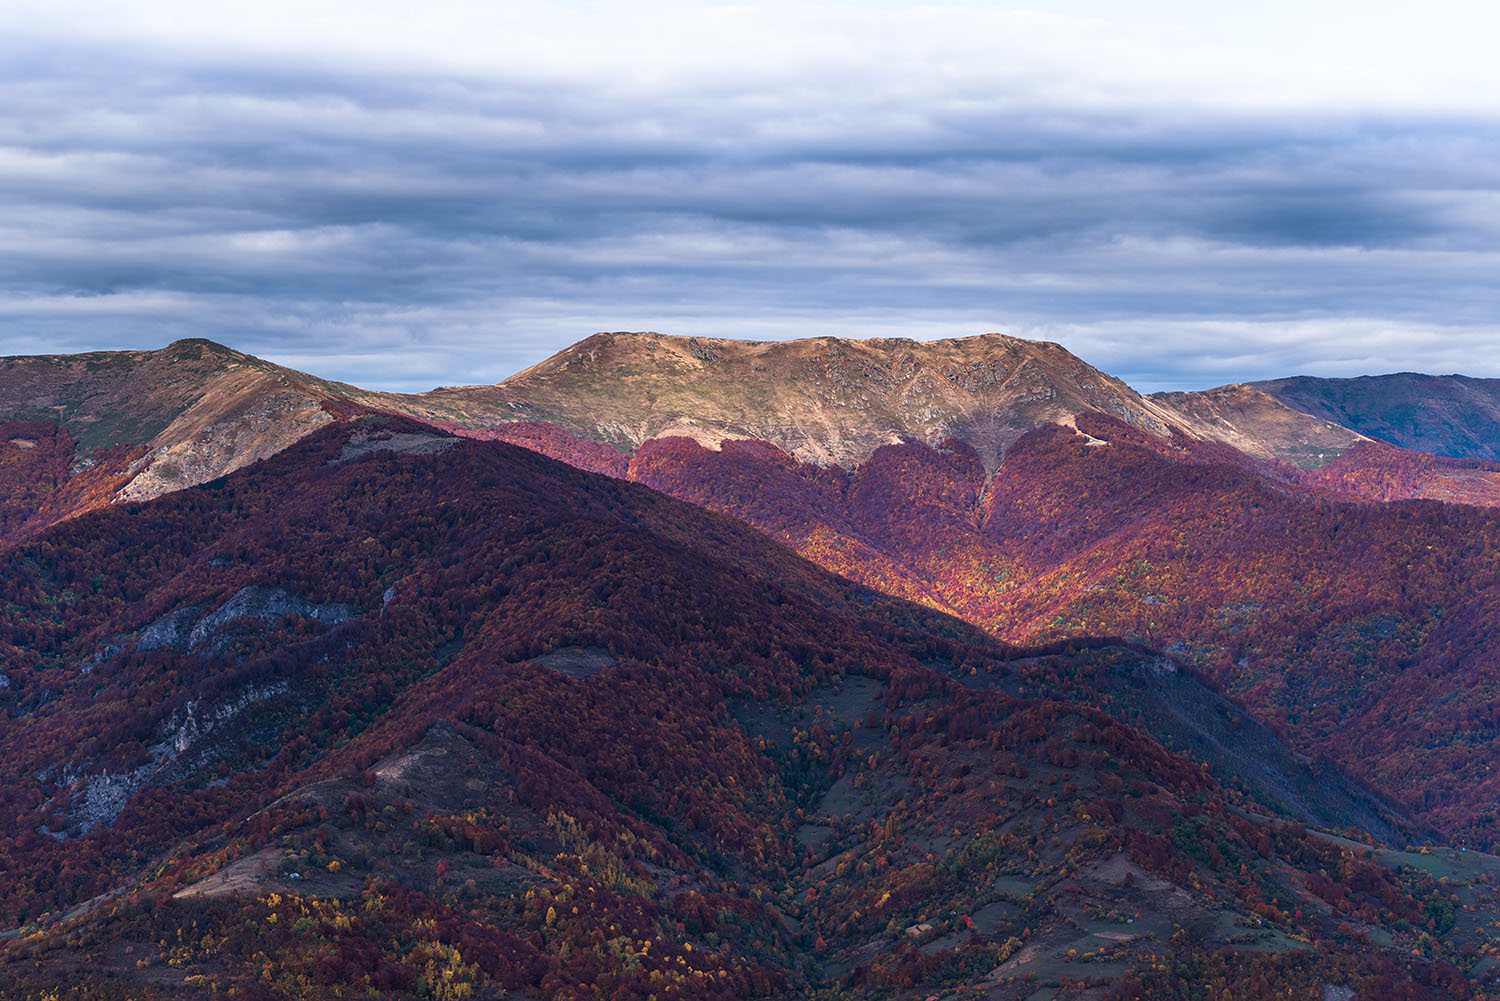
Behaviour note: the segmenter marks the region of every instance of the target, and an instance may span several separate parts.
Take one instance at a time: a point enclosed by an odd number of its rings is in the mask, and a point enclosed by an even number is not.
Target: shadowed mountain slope
[[[1460,375],[1437,376],[1408,373],[1340,379],[1334,378],[1297,377],[1254,383],[1255,387],[1294,409],[1341,425],[1363,434],[1406,448],[1449,457],[1500,460],[1500,380],[1472,378]]]

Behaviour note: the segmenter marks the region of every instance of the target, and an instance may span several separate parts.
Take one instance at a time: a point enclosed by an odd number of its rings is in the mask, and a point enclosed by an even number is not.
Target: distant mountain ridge
[[[1398,452],[1371,451],[1372,439],[1405,440],[1391,421],[1360,420],[1314,398],[1322,385],[1297,380],[1145,396],[1055,344],[995,334],[940,340],[818,338],[765,342],[618,332],[594,335],[495,385],[441,388],[417,395],[370,391],[280,366],[202,339],[181,340],[159,350],[0,358],[0,487],[0,544],[109,503],[142,500],[211,480],[275,453],[335,420],[368,411],[402,414],[468,437],[496,438],[536,447],[557,428],[576,445],[568,460],[617,475],[627,457],[648,442],[681,436],[715,449],[728,440],[765,441],[801,462],[855,469],[883,446],[911,440],[936,447],[952,439],[970,446],[991,475],[1020,436],[1049,423],[1073,428],[1080,413],[1103,413],[1157,438],[1226,445],[1245,461],[1343,493],[1383,500],[1424,497],[1478,504],[1500,503],[1500,470],[1475,469]],[[1489,412],[1475,405],[1479,425],[1448,452],[1485,455],[1486,419],[1500,443],[1499,397]],[[1463,380],[1467,393],[1487,387],[1483,380]]]
[[[1251,385],[1289,407],[1343,426],[1361,434],[1410,449],[1448,457],[1500,460],[1500,379],[1482,379],[1459,375],[1438,376],[1410,373],[1345,378],[1321,378],[1302,376],[1258,382]]]
[[[1072,424],[1075,413],[1100,411],[1164,437],[1176,427],[1197,438],[1227,442],[1256,459],[1315,466],[1362,439],[1261,397],[1255,404],[1142,397],[1123,382],[1088,365],[1058,345],[995,334],[930,342],[825,338],[780,342],[751,342],[642,333],[597,334],[496,385],[437,389],[420,395],[369,391],[280,366],[204,339],[179,340],[159,350],[0,358],[0,487],[0,541],[24,536],[64,518],[111,503],[143,500],[219,477],[275,453],[342,416],[365,411],[398,412],[469,436],[517,439],[524,425],[543,423],[628,454],[649,440],[680,435],[713,447],[730,438],[766,441],[803,461],[854,468],[881,446],[910,439],[936,445],[951,438],[967,442],[991,471],[1018,437],[1044,423]]]
[[[898,339],[850,340],[830,337],[762,342],[624,332],[597,334],[492,387],[444,389],[421,395],[438,413],[459,411],[489,418],[509,408],[517,417],[556,423],[584,437],[601,439],[627,452],[654,438],[683,436],[713,447],[725,439],[750,438],[769,442],[803,461],[854,466],[880,446],[911,438],[935,444],[949,437],[968,441],[990,466],[997,465],[1004,448],[1036,425],[1069,421],[1074,413],[1096,409],[1163,434],[1175,415],[1147,401],[1119,380],[1091,367],[1058,345],[995,334],[927,342]]]
[[[801,461],[854,468],[883,445],[914,439],[934,446],[949,438],[967,442],[992,472],[1010,445],[1033,428],[1052,423],[1071,426],[1077,413],[1101,412],[1165,438],[1176,428],[1191,437],[1230,444],[1257,459],[1286,461],[1295,466],[1316,466],[1363,439],[1359,435],[1288,408],[1247,388],[1235,400],[1216,397],[1191,402],[1186,394],[1147,397],[1056,344],[995,334],[922,342],[906,339],[850,340],[830,337],[760,342],[622,332],[597,334],[494,386],[441,389],[405,399],[403,409],[412,416],[452,418],[472,427],[497,418],[554,423],[581,437],[602,441],[628,453],[651,439],[681,436],[714,448],[725,439],[766,440]]]

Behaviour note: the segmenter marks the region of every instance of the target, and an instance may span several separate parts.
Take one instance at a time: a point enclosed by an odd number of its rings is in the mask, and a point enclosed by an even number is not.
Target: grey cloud
[[[0,83],[0,351],[155,346],[177,336],[204,335],[333,377],[395,389],[498,379],[595,330],[654,327],[680,333],[768,336],[873,332],[945,337],[994,329],[1058,338],[1087,358],[1154,389],[1360,365],[1369,370],[1421,367],[1446,344],[1473,375],[1500,374],[1473,346],[1490,344],[1500,326],[1497,121],[1470,117],[1287,115],[1025,106],[966,98],[927,106],[739,90],[639,98],[530,80],[225,63],[85,49],[6,64]]]

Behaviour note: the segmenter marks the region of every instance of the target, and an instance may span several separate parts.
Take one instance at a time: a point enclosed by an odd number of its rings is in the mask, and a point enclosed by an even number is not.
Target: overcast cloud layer
[[[397,8],[254,5],[10,7],[0,25],[0,354],[158,346],[198,335],[329,377],[392,390],[496,381],[601,328],[765,339],[815,335],[945,337],[992,331],[1052,339],[1143,389],[1186,388],[1298,373],[1345,375],[1409,369],[1500,377],[1500,86],[1478,42],[1496,37],[1494,17],[1440,2],[1420,26],[1389,19],[1308,21],[1291,6],[1250,23],[1192,20],[1172,3],[1142,4],[1138,21],[1099,20],[1082,0],[1047,12],[980,9],[516,6],[484,17],[425,4],[421,17]]]

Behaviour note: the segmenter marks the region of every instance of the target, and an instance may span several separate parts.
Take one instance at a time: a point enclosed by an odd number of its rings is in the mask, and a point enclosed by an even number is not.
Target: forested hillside
[[[208,986],[236,997],[423,996],[650,997],[913,996],[948,987],[1019,999],[1052,982],[1067,996],[1191,996],[1231,977],[1246,998],[1349,984],[1431,998],[1473,993],[1460,972],[1487,954],[1479,915],[1491,907],[1483,864],[1446,883],[1376,846],[1318,835],[1091,705],[1112,689],[1159,713],[1179,675],[1156,656],[1116,642],[1046,650],[1008,648],[953,619],[829,575],[729,519],[502,444],[459,441],[410,424],[367,418],[327,429],[256,467],[187,491],[74,519],[3,555],[2,831],[5,997],[198,997]]]
[[[1376,503],[1348,497],[1340,478],[1358,474],[1357,448],[1322,470],[1270,477],[1232,449],[1185,439],[1164,441],[1104,415],[1079,415],[1077,429],[1043,428],[1018,441],[992,479],[965,444],[888,446],[852,473],[798,463],[767,444],[728,442],[715,451],[683,439],[651,442],[614,470],[620,474],[759,526],[816,563],[884,591],[950,611],[1006,640],[1029,643],[1090,636],[1120,636],[1191,662],[1303,750],[1336,760],[1452,836],[1488,847],[1499,840],[1496,731],[1487,720],[1500,695],[1486,666],[1494,654],[1485,623],[1495,616],[1500,520],[1484,508],[1430,502]],[[567,459],[586,447],[532,433],[533,443]]]

